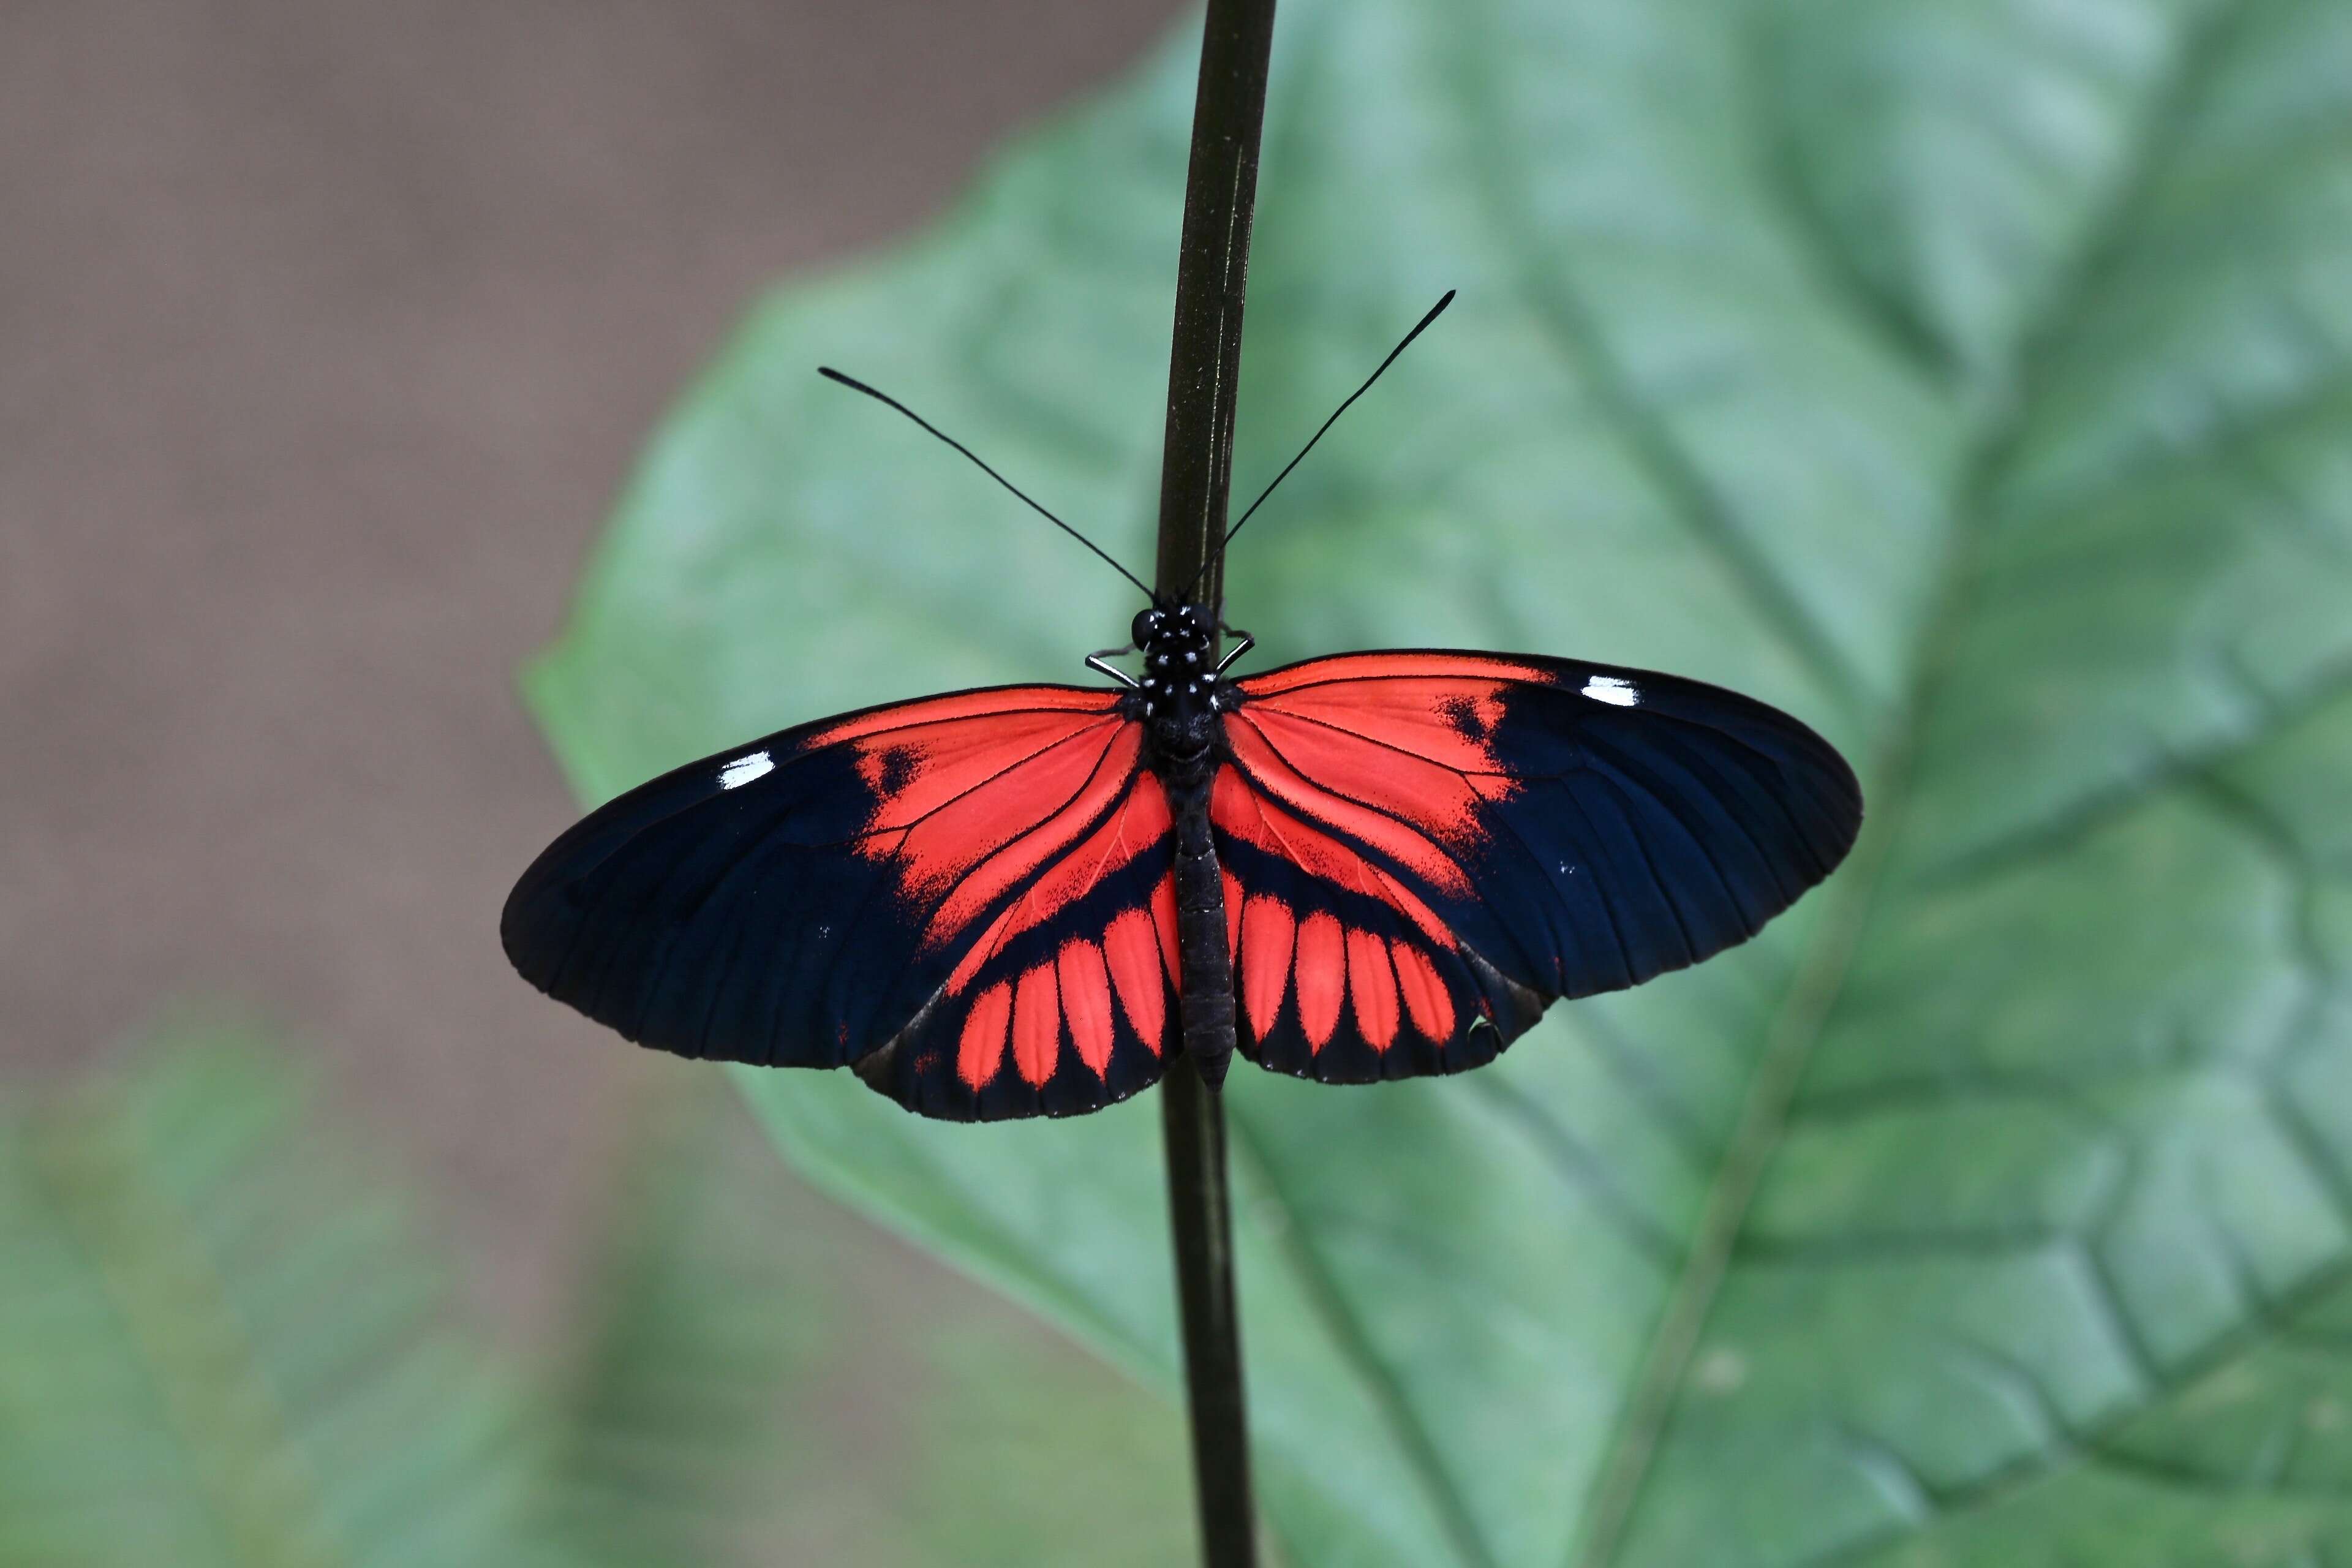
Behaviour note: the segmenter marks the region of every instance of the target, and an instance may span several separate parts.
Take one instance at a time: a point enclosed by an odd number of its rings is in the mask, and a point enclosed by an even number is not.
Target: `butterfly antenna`
[[[1369,377],[1341,404],[1225,532],[1224,542],[1228,544],[1257,510],[1354,402],[1360,398],[1416,338],[1447,309],[1455,298],[1456,290],[1449,289],[1395,346]],[[1188,600],[1198,581],[1198,574],[1182,597]]]
[[[820,375],[870,397],[900,413],[928,433],[956,450],[1024,503],[1064,531],[1116,570],[1150,598],[1152,591],[1130,572],[1079,531],[1034,500],[961,442],[944,433],[905,405],[876,388],[829,367],[819,366]]]

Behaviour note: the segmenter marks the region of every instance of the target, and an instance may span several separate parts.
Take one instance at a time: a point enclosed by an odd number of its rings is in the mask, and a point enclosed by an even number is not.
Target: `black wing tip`
[[[539,863],[534,863],[509,892],[499,912],[499,934],[501,950],[515,972],[535,989],[555,1000],[569,1002],[554,987],[562,955],[555,951],[539,906],[541,889]]]

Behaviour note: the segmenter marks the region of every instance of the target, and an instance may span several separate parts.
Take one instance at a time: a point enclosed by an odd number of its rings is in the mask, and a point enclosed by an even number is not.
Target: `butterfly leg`
[[[1129,689],[1139,689],[1140,683],[1126,672],[1108,663],[1107,659],[1134,651],[1131,646],[1097,650],[1087,655],[1084,661],[1086,666],[1115,679]]]
[[[1240,639],[1236,645],[1225,652],[1219,663],[1214,668],[1213,674],[1222,677],[1229,667],[1255,646],[1255,640],[1252,634],[1244,630],[1225,627],[1226,633]]]

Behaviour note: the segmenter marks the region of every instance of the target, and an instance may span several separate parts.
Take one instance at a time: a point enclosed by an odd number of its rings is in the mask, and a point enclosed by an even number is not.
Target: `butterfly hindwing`
[[[557,840],[520,880],[501,917],[502,940],[518,970],[543,990],[637,1041],[690,1057],[821,1068],[878,1059],[867,1081],[929,1114],[971,1117],[1088,1110],[1152,1081],[1173,1029],[1173,998],[1162,992],[1159,1037],[1136,968],[1129,1012],[1112,1007],[1110,1048],[1101,1049],[1089,955],[1071,952],[1072,1021],[1055,1019],[1068,1056],[1038,1081],[1041,995],[1024,967],[998,992],[999,973],[1045,947],[1085,940],[1099,951],[1127,912],[1150,921],[1152,889],[1169,854],[1165,797],[1141,762],[1142,729],[1118,712],[1115,693],[1061,687],[1019,687],[969,692],[889,706],[799,727],[677,769],[610,802]],[[965,1038],[968,1015],[1002,1002],[1024,1021],[1027,1073],[1008,1048],[1003,1071],[1018,1089],[957,1077],[952,1048],[938,1060],[935,1042]]]
[[[1484,1063],[1540,1013],[1541,1000],[1515,987],[1460,939],[1420,889],[1343,829],[1305,816],[1236,764],[1222,768],[1212,789],[1211,814],[1225,882],[1227,937],[1234,962],[1239,1047],[1262,1065],[1300,1076],[1349,1082],[1459,1070]]]
[[[1244,1052],[1277,1069],[1342,1082],[1465,1068],[1487,1060],[1555,1000],[1633,985],[1744,941],[1842,860],[1860,826],[1860,792],[1842,757],[1798,721],[1738,694],[1675,677],[1554,659],[1444,652],[1359,654],[1310,661],[1239,681],[1240,705],[1225,722],[1232,763],[1219,777],[1212,806],[1220,851],[1243,907],[1229,912]]]
[[[862,1078],[914,1110],[948,1120],[982,1120],[1093,1110],[1156,1082],[1178,1032],[1171,822],[1166,796],[1157,777],[1139,771],[1109,812],[988,919],[931,999],[901,1031],[856,1065]]]

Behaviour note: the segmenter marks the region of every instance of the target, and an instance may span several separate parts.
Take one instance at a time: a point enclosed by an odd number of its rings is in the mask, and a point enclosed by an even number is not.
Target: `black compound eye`
[[[1164,623],[1165,616],[1159,608],[1153,607],[1138,612],[1131,624],[1131,640],[1139,648],[1150,641]]]

